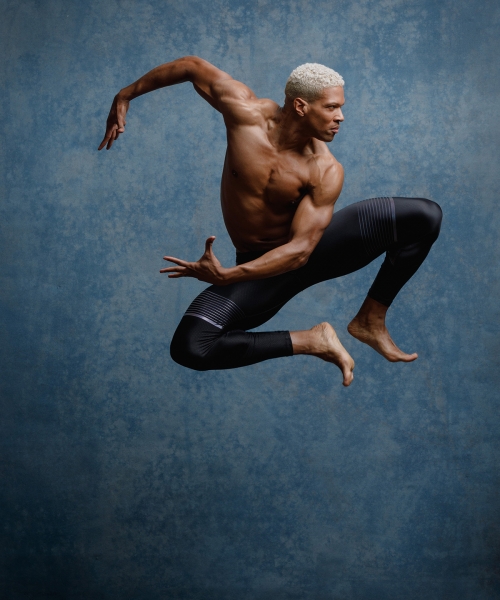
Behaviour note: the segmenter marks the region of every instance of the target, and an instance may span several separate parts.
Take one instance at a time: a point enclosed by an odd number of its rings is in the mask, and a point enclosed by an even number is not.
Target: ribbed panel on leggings
[[[204,320],[220,329],[224,328],[233,321],[245,317],[244,312],[231,300],[209,291],[205,290],[194,300],[186,311],[185,315],[195,316]]]
[[[358,216],[361,234],[365,250],[369,256],[379,253],[382,248],[386,248],[397,240],[395,213],[394,201],[392,197],[381,197],[367,200],[357,205]]]

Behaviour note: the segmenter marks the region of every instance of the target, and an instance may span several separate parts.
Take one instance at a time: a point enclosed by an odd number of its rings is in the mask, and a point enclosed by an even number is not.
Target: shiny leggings
[[[231,369],[294,354],[289,331],[261,332],[246,331],[267,322],[293,297],[303,290],[322,281],[337,278],[361,269],[383,253],[385,259],[368,293],[369,297],[389,307],[399,291],[419,268],[439,234],[442,214],[438,203],[422,198],[372,198],[346,207],[334,214],[330,223],[305,266],[270,278],[231,284],[227,286],[210,286],[193,301],[183,317],[172,339],[171,354],[174,361],[186,367],[197,370]],[[241,264],[255,259],[263,253],[237,253],[237,263]]]

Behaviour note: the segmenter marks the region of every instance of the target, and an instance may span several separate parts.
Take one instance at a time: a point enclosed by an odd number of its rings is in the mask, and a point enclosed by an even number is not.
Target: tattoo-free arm
[[[125,129],[126,122],[125,118],[129,107],[130,101],[142,95],[158,89],[186,82],[191,82],[198,93],[215,109],[223,112],[223,106],[221,102],[221,95],[229,96],[254,97],[253,92],[243,84],[233,79],[230,75],[219,69],[207,61],[195,56],[187,56],[161,65],[151,70],[135,82],[124,88],[115,96],[108,116],[105,135],[98,149],[100,150],[106,146],[109,150],[113,143]]]
[[[222,267],[212,251],[212,245],[215,237],[208,238],[203,256],[197,262],[189,262],[169,256],[163,258],[168,261],[177,265],[163,269],[159,272],[168,273],[170,278],[193,277],[205,282],[217,285],[227,285],[231,283],[267,278],[289,271],[297,269],[306,264],[310,255],[318,243],[331,220],[335,203],[342,189],[343,177],[343,170],[338,162],[326,170],[319,184],[312,193],[305,196],[298,207],[292,223],[289,242],[270,251],[253,261],[229,268]]]

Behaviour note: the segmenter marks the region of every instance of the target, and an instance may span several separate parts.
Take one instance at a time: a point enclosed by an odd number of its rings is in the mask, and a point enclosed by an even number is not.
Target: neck
[[[313,137],[305,130],[300,116],[286,104],[282,107],[278,107],[274,121],[276,125],[272,130],[270,136],[272,141],[277,148],[281,150],[288,150],[292,149],[302,153],[307,147],[311,145]]]

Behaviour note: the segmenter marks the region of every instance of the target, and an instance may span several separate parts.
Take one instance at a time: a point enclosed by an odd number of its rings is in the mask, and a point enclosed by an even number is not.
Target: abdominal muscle
[[[287,243],[289,239],[291,225],[298,203],[294,205],[290,202],[280,206],[272,205],[263,197],[240,193],[230,188],[226,190],[223,185],[221,192],[221,202],[224,221],[230,237],[237,251],[243,252],[260,251],[267,251]]]

